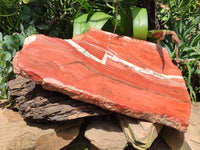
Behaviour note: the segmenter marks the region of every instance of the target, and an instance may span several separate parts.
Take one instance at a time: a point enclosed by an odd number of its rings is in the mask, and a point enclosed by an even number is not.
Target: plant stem
[[[116,14],[115,18],[116,16],[116,21],[113,33],[115,33],[117,28],[118,20],[118,15],[117,2],[115,2],[114,5],[115,10]]]

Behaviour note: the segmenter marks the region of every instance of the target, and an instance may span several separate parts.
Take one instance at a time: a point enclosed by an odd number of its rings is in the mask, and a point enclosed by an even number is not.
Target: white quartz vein
[[[183,77],[181,76],[172,75],[168,75],[156,72],[150,69],[145,69],[137,66],[116,56],[110,52],[106,51],[105,52],[104,56],[101,61],[101,59],[99,59],[87,51],[87,50],[80,46],[76,43],[73,41],[69,39],[68,39],[64,41],[68,42],[68,43],[72,46],[78,51],[84,55],[85,56],[94,60],[99,63],[104,64],[102,65],[106,65],[106,62],[108,58],[112,60],[112,61],[119,62],[128,67],[131,69],[135,70],[136,72],[144,74],[151,75],[158,78],[165,79],[173,79],[171,78],[178,79],[183,79]]]

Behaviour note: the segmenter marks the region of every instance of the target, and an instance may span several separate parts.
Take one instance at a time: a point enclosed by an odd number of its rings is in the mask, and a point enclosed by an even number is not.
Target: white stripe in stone
[[[70,39],[66,39],[68,40],[64,40],[67,42],[77,50],[81,53],[87,57],[88,57],[100,63],[101,63],[101,60],[91,54],[83,48],[71,40]]]
[[[102,60],[99,59],[91,54],[83,48],[71,40],[70,39],[66,39],[68,40],[64,40],[67,42],[75,48],[81,53],[85,56],[90,58],[96,61],[97,62],[98,62],[105,65],[108,58],[116,62],[119,62],[132,69],[139,73],[141,73],[151,75],[158,78],[172,79],[170,78],[179,79],[183,79],[183,77],[181,76],[170,75],[166,75],[161,73],[158,73],[152,70],[148,69],[144,69],[133,64],[129,62],[119,58],[111,53],[112,52],[105,52],[105,54],[103,58],[102,59]]]

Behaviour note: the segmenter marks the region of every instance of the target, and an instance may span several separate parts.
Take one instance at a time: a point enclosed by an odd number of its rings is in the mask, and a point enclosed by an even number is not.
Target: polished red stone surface
[[[152,122],[156,122],[173,127],[181,131],[185,132],[187,128],[191,105],[190,98],[180,71],[172,62],[168,54],[167,50],[155,44],[148,42],[127,37],[121,37],[115,34],[91,28],[90,31],[82,35],[75,36],[72,40],[65,40],[57,38],[49,37],[42,35],[32,35],[26,39],[22,50],[15,55],[13,63],[14,67],[14,72],[34,80],[38,83],[42,84],[45,89],[61,92],[68,95],[73,98],[79,100],[97,105],[105,109],[125,114],[132,117],[144,119]]]

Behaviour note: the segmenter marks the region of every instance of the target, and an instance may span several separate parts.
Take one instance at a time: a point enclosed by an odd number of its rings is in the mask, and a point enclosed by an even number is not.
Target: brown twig
[[[172,35],[172,41],[177,44],[176,52],[176,56],[175,61],[177,65],[183,63],[190,62],[188,61],[193,61],[196,59],[189,59],[183,60],[179,60],[178,56],[179,50],[180,41],[177,35],[174,31],[167,31],[167,32],[164,30],[162,30],[159,32],[154,33],[153,37],[157,38],[158,40],[157,42],[159,45],[160,41],[164,40],[165,36],[170,35]]]
[[[190,61],[195,61],[197,59],[192,59],[180,60],[177,58],[177,60],[175,60],[177,64],[186,63]]]
[[[169,7],[168,7],[161,3],[157,3],[159,2],[156,0],[154,0],[157,5],[164,9],[168,10],[169,11],[170,10]]]
[[[180,44],[180,41],[177,35],[174,31],[167,31],[166,35],[172,35],[172,41],[177,44],[176,55],[176,62],[179,63],[180,63],[180,60],[178,58],[179,49],[178,48]]]
[[[115,33],[117,28],[118,20],[118,15],[117,2],[115,2],[114,5],[116,13],[116,17],[115,15],[116,19],[116,21],[113,33]]]

